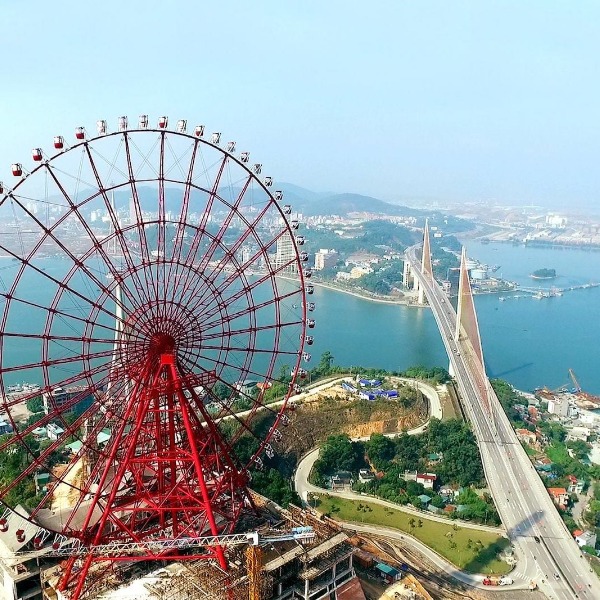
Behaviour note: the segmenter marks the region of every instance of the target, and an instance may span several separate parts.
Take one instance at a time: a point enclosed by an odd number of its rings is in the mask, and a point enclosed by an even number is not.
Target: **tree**
[[[418,464],[421,457],[424,446],[424,441],[421,436],[414,436],[408,435],[405,431],[401,435],[396,438],[396,459],[402,471],[407,470],[414,470],[418,468]]]
[[[228,400],[232,394],[232,388],[223,382],[218,380],[213,387],[211,391],[213,396],[217,399],[222,400]]]
[[[319,458],[315,463],[314,468],[316,473],[320,475],[331,474],[338,470],[343,470],[355,472],[364,465],[364,448],[362,443],[358,442],[352,442],[346,434],[329,436],[320,451]]]
[[[271,468],[264,472],[254,472],[252,480],[252,489],[253,489],[274,501],[285,508],[291,503],[295,504],[299,506],[301,502],[297,493],[291,488],[290,481],[283,476],[278,469]]]
[[[439,509],[440,509],[444,508],[445,504],[444,500],[441,496],[436,494],[432,499],[430,503],[433,506]]]
[[[429,368],[421,365],[413,366],[400,373],[403,377],[427,380],[431,380],[435,383],[439,384],[449,382],[451,378],[447,370],[440,367]]]
[[[329,374],[331,367],[334,358],[330,351],[325,351],[321,356],[318,364],[313,371],[315,376],[324,376]]]
[[[581,440],[575,440],[567,442],[567,447],[571,449],[575,455],[578,460],[581,460],[587,458],[591,448],[591,446],[585,442]]]
[[[394,457],[396,450],[396,446],[390,438],[378,433],[373,433],[366,445],[366,450],[370,460],[374,464],[377,469],[383,470],[386,466]]]
[[[28,399],[26,402],[27,409],[32,413],[38,413],[44,410],[43,400],[41,395]]]

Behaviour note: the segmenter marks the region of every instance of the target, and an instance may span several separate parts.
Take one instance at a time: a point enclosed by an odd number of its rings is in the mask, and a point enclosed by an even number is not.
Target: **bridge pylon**
[[[424,276],[431,280],[433,279],[433,273],[431,257],[430,237],[429,230],[428,219],[426,219],[424,228],[423,243],[421,266],[421,271]],[[425,294],[423,286],[418,286],[418,300],[419,304],[425,304]]]
[[[471,361],[477,387],[483,401],[484,408],[492,418],[491,406],[489,398],[489,382],[486,374],[479,328],[467,266],[466,247],[462,247],[457,305],[457,314],[455,334],[455,341],[464,349],[468,350],[466,356],[467,360]]]

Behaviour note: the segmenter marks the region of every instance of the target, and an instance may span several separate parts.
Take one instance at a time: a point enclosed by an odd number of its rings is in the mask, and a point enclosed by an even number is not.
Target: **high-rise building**
[[[286,233],[279,238],[276,243],[275,267],[280,273],[297,274],[297,269],[296,262],[294,259],[296,255],[295,242],[291,235]],[[279,270],[283,265],[287,265],[283,269]]]
[[[338,260],[339,254],[334,250],[324,249],[320,249],[315,255],[315,270],[321,270],[335,266]]]

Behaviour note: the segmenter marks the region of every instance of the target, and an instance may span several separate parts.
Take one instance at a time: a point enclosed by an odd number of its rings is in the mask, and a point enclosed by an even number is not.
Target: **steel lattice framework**
[[[122,116],[114,133],[100,120],[93,138],[80,126],[70,147],[62,136],[55,137],[52,157],[34,148],[32,171],[14,163],[15,186],[0,185],[0,388],[9,433],[0,439],[0,451],[12,456],[19,469],[1,487],[1,500],[13,511],[54,535],[56,545],[72,539],[88,550],[83,560],[73,555],[68,561],[60,587],[74,599],[80,597],[95,561],[160,559],[175,548],[179,557],[215,559],[226,570],[227,561],[220,544],[183,550],[184,540],[232,533],[243,511],[253,508],[247,489],[252,470],[273,454],[290,396],[299,391],[313,326],[310,275],[298,222],[270,177],[261,178],[261,165],[249,163],[249,152],[236,153],[235,141],[222,145],[220,132],[206,138],[203,125],[188,134],[185,120],[170,130],[165,116],[153,128],[144,114],[133,128]],[[126,551],[101,555],[90,549],[100,546],[122,548],[138,544],[148,550],[129,557]],[[18,543],[28,543],[26,529],[14,531]],[[0,531],[8,529],[10,519],[1,518]],[[38,531],[33,544],[44,541]]]

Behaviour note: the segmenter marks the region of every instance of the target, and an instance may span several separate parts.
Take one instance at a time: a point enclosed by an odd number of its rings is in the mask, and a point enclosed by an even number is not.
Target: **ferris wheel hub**
[[[150,341],[150,353],[153,355],[171,354],[174,352],[176,345],[175,339],[172,335],[165,333],[158,333],[153,335]]]

